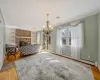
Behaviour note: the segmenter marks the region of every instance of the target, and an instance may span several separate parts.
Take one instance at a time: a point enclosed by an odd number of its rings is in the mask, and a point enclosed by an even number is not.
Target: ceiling
[[[34,30],[35,29],[33,28],[37,28],[35,30],[38,30],[42,29],[42,26],[45,25],[46,18],[46,14],[48,13],[50,14],[49,18],[51,25],[56,25],[56,24],[64,22],[79,15],[81,15],[94,10],[99,9],[100,9],[100,0],[0,0],[0,6],[5,22],[8,27],[14,27],[26,29],[30,30]],[[58,19],[55,17],[59,16],[60,18]]]

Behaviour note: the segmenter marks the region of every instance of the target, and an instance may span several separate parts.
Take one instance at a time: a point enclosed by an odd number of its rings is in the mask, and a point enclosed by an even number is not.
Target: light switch
[[[90,56],[87,57],[90,58]]]

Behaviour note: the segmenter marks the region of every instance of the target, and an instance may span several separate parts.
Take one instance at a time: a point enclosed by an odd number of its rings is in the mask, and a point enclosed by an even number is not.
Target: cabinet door
[[[5,37],[4,33],[5,35],[4,29],[4,25],[3,18],[1,12],[0,10],[0,70],[3,64],[3,59],[4,47],[4,35]]]

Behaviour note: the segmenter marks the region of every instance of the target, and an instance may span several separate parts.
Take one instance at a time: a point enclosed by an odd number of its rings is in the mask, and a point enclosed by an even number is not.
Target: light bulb
[[[45,28],[45,26],[42,27]]]
[[[52,29],[54,28],[50,25],[49,28]]]
[[[51,25],[49,25],[49,28],[51,28]]]

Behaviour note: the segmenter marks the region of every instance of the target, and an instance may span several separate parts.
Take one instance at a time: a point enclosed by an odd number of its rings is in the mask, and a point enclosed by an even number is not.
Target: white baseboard
[[[100,72],[100,64],[98,64],[98,68]]]
[[[82,60],[81,59],[79,60],[88,64],[95,65],[95,63],[93,62]]]
[[[92,65],[96,66],[95,65],[95,63],[93,62],[91,62],[79,59],[80,60],[76,59],[72,58],[73,57],[66,56],[59,54],[55,53],[57,52],[52,52],[53,54],[57,54],[57,55],[69,58],[79,61]]]

